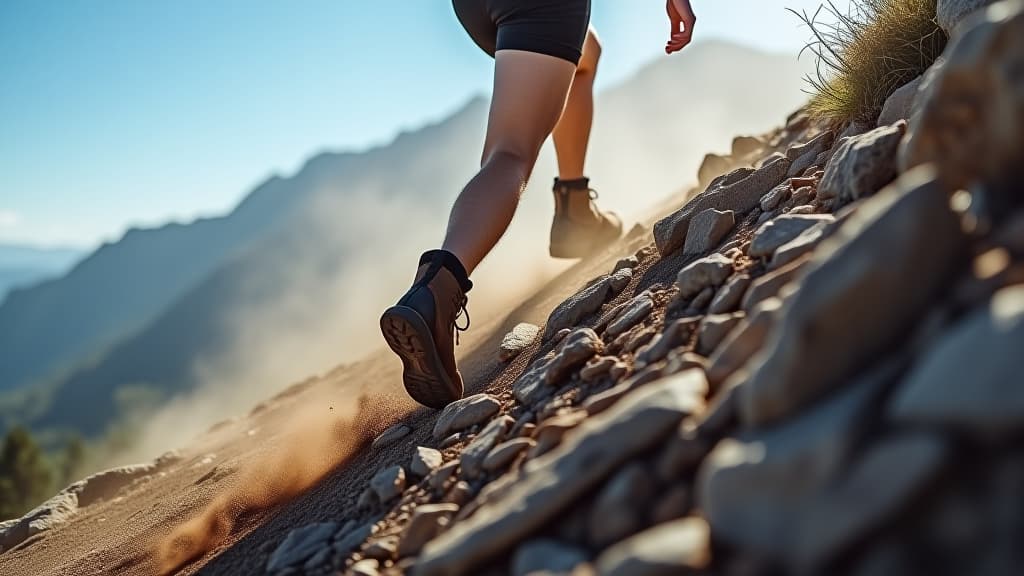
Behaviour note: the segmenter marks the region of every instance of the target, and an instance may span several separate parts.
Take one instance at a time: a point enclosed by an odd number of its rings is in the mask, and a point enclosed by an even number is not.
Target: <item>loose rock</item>
[[[531,540],[520,545],[513,556],[512,565],[512,576],[522,576],[557,573],[569,573],[577,566],[588,561],[586,552],[572,546],[553,540]]]
[[[338,529],[337,523],[327,522],[302,527],[291,531],[271,555],[266,568],[267,572],[272,574],[293,566],[301,566],[318,551],[328,546],[330,541]]]
[[[485,394],[478,394],[461,399],[448,405],[439,416],[433,430],[433,438],[442,439],[453,433],[458,432],[489,419],[500,410],[501,404],[495,397]]]
[[[635,533],[641,528],[644,512],[650,503],[651,497],[656,489],[647,471],[640,464],[631,464],[612,477],[601,491],[591,511],[588,531],[590,543],[601,548]]]
[[[699,518],[686,518],[657,526],[616,544],[601,554],[596,563],[600,576],[657,576],[699,574],[710,564],[710,535],[707,523]]]
[[[687,299],[697,295],[706,288],[719,286],[733,273],[733,261],[721,254],[714,254],[691,263],[681,270],[677,277],[676,284],[679,289],[678,298]]]
[[[708,356],[743,319],[746,315],[743,313],[736,313],[732,314],[708,315],[702,322],[699,329],[696,349],[698,354]]]
[[[536,338],[540,332],[540,328],[535,325],[527,323],[520,323],[513,328],[509,333],[505,335],[502,342],[499,347],[499,359],[503,362],[507,362],[515,358],[527,348]]]
[[[494,472],[505,469],[512,461],[524,451],[534,446],[536,442],[529,438],[515,438],[497,446],[488,454],[483,463],[483,468],[489,472]]]
[[[508,416],[502,416],[491,421],[481,432],[461,453],[460,462],[463,472],[467,478],[474,479],[482,472],[484,460],[496,444],[501,441],[514,423],[514,419]]]
[[[720,243],[723,238],[735,227],[735,213],[730,210],[721,211],[710,208],[696,215],[690,223],[687,233],[683,251],[687,255],[702,254],[709,251]]]
[[[854,200],[869,196],[894,180],[897,175],[897,154],[900,142],[907,128],[907,122],[900,121],[892,125],[876,129],[861,135],[850,138],[840,144],[825,169],[825,173],[818,188],[818,198],[825,199],[839,198],[843,201]]]
[[[409,467],[410,472],[421,477],[425,477],[438,468],[443,464],[443,457],[440,451],[430,448],[421,446],[416,448]]]
[[[789,264],[765,275],[753,282],[750,288],[746,293],[741,304],[743,310],[750,312],[759,304],[772,297],[782,296],[782,288],[799,278],[803,274],[808,263],[807,258],[801,258]]]
[[[642,321],[650,314],[654,307],[654,301],[649,293],[645,292],[636,297],[620,312],[616,318],[612,320],[606,329],[605,333],[609,338],[613,338],[629,330]]]
[[[742,321],[737,328],[731,331],[721,344],[710,357],[706,377],[714,390],[718,387],[750,360],[752,356],[762,348],[770,331],[777,321],[783,302],[777,298],[769,298],[757,305],[750,316]]]
[[[765,257],[770,257],[781,247],[799,237],[802,233],[815,226],[823,223],[827,224],[833,222],[835,218],[830,215],[783,215],[767,222],[760,227],[753,236],[748,253],[752,258]]]
[[[559,383],[570,373],[584,364],[596,355],[603,351],[603,342],[591,328],[581,328],[570,334],[562,343],[559,350],[546,369],[545,381],[550,385]]]
[[[451,519],[459,510],[459,505],[450,504],[425,504],[417,507],[402,536],[398,549],[398,557],[406,557],[417,554],[427,542],[434,538],[447,526]]]

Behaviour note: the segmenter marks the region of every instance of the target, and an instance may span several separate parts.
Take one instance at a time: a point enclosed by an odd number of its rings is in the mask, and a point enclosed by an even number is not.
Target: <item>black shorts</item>
[[[520,50],[553,56],[578,64],[589,25],[590,15],[590,0],[452,0],[457,17],[479,47],[492,56],[499,50]]]

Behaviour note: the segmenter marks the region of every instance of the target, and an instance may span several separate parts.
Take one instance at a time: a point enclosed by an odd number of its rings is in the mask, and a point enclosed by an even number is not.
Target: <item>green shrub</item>
[[[887,98],[898,88],[920,75],[935,61],[946,45],[947,38],[936,22],[936,0],[852,0],[850,11],[844,12],[829,1],[812,14],[794,12],[810,27],[815,39],[805,48],[818,56],[817,74],[808,78],[812,88],[808,111],[812,116],[835,125],[856,121],[873,123],[877,118]]]
[[[0,520],[18,517],[43,501],[51,492],[52,473],[44,454],[26,429],[16,426],[9,430],[0,449]]]

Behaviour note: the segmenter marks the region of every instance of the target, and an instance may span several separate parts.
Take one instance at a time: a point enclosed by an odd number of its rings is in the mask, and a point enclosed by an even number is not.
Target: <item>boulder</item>
[[[499,359],[503,362],[507,362],[515,358],[527,348],[536,338],[540,332],[540,328],[535,325],[527,323],[520,323],[513,328],[510,332],[505,335],[499,347]]]
[[[713,182],[705,192],[695,197],[679,210],[658,222],[654,228],[655,241],[659,254],[663,257],[667,256],[683,246],[693,217],[709,208],[713,208],[721,211],[730,210],[738,214],[744,213],[759,205],[762,197],[767,191],[781,183],[789,169],[790,163],[785,157],[774,159],[759,169],[745,173],[741,173],[742,179],[733,182],[728,175]]]
[[[687,232],[683,250],[684,255],[694,255],[706,253],[718,245],[721,241],[735,226],[735,214],[732,210],[721,211],[710,208],[699,213],[692,219]]]
[[[1012,437],[1024,429],[1024,389],[1021,385],[1021,376],[1024,372],[1024,287],[1019,285],[998,291],[987,306],[970,314],[945,334],[910,373],[895,395],[888,409],[888,415],[893,421],[914,425],[948,427],[985,437]]]
[[[885,126],[847,139],[841,142],[826,166],[825,171],[817,191],[818,197],[824,200],[837,198],[845,202],[870,196],[894,180],[898,174],[897,153],[902,138],[907,128],[907,122],[901,121],[889,126]]]
[[[900,151],[900,166],[903,171],[925,163],[934,163],[944,184],[951,190],[966,189],[976,180],[1005,189],[1012,196],[1016,194],[1020,173],[1020,161],[1024,153],[1024,85],[1020,80],[1021,56],[1024,52],[1024,1],[1010,0],[982,13],[982,17],[969,20],[973,25],[961,29],[944,53],[943,64],[927,75],[916,103],[909,133]],[[968,9],[988,2],[951,1],[945,4]],[[950,9],[951,15],[960,11]]]
[[[578,499],[603,481],[626,461],[656,445],[686,417],[703,409],[703,399],[696,390],[704,388],[703,375],[694,370],[644,386],[602,414],[588,419],[558,449],[526,463],[517,474],[510,474],[488,485],[478,497],[483,502],[477,511],[425,546],[413,573],[419,576],[469,573],[489,560],[506,553],[519,542],[542,529]]]
[[[960,23],[973,13],[995,2],[997,0],[938,0],[936,8],[937,21],[939,25],[947,35],[953,37]]]
[[[831,390],[907,336],[908,331],[931,304],[933,298],[947,288],[952,277],[966,260],[967,241],[933,170],[923,168],[902,176],[899,181],[862,205],[814,254],[809,273],[784,309],[778,335],[750,369],[752,376],[740,392],[740,412],[743,423],[756,427],[780,420]],[[913,290],[907,288],[907,278],[914,279]]]

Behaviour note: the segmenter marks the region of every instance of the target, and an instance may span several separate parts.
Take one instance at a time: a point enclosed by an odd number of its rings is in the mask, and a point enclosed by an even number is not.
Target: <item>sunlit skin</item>
[[[592,28],[588,33],[578,66],[553,56],[515,50],[501,50],[496,53],[493,93],[480,171],[463,189],[453,206],[442,248],[456,255],[470,275],[493,248],[510,224],[544,141],[551,135],[555,143],[560,178],[569,180],[583,177],[593,117],[593,87],[601,52],[600,40]],[[670,23],[670,33],[665,49],[668,54],[678,52],[691,42],[695,19],[689,0],[667,0],[666,8]]]

